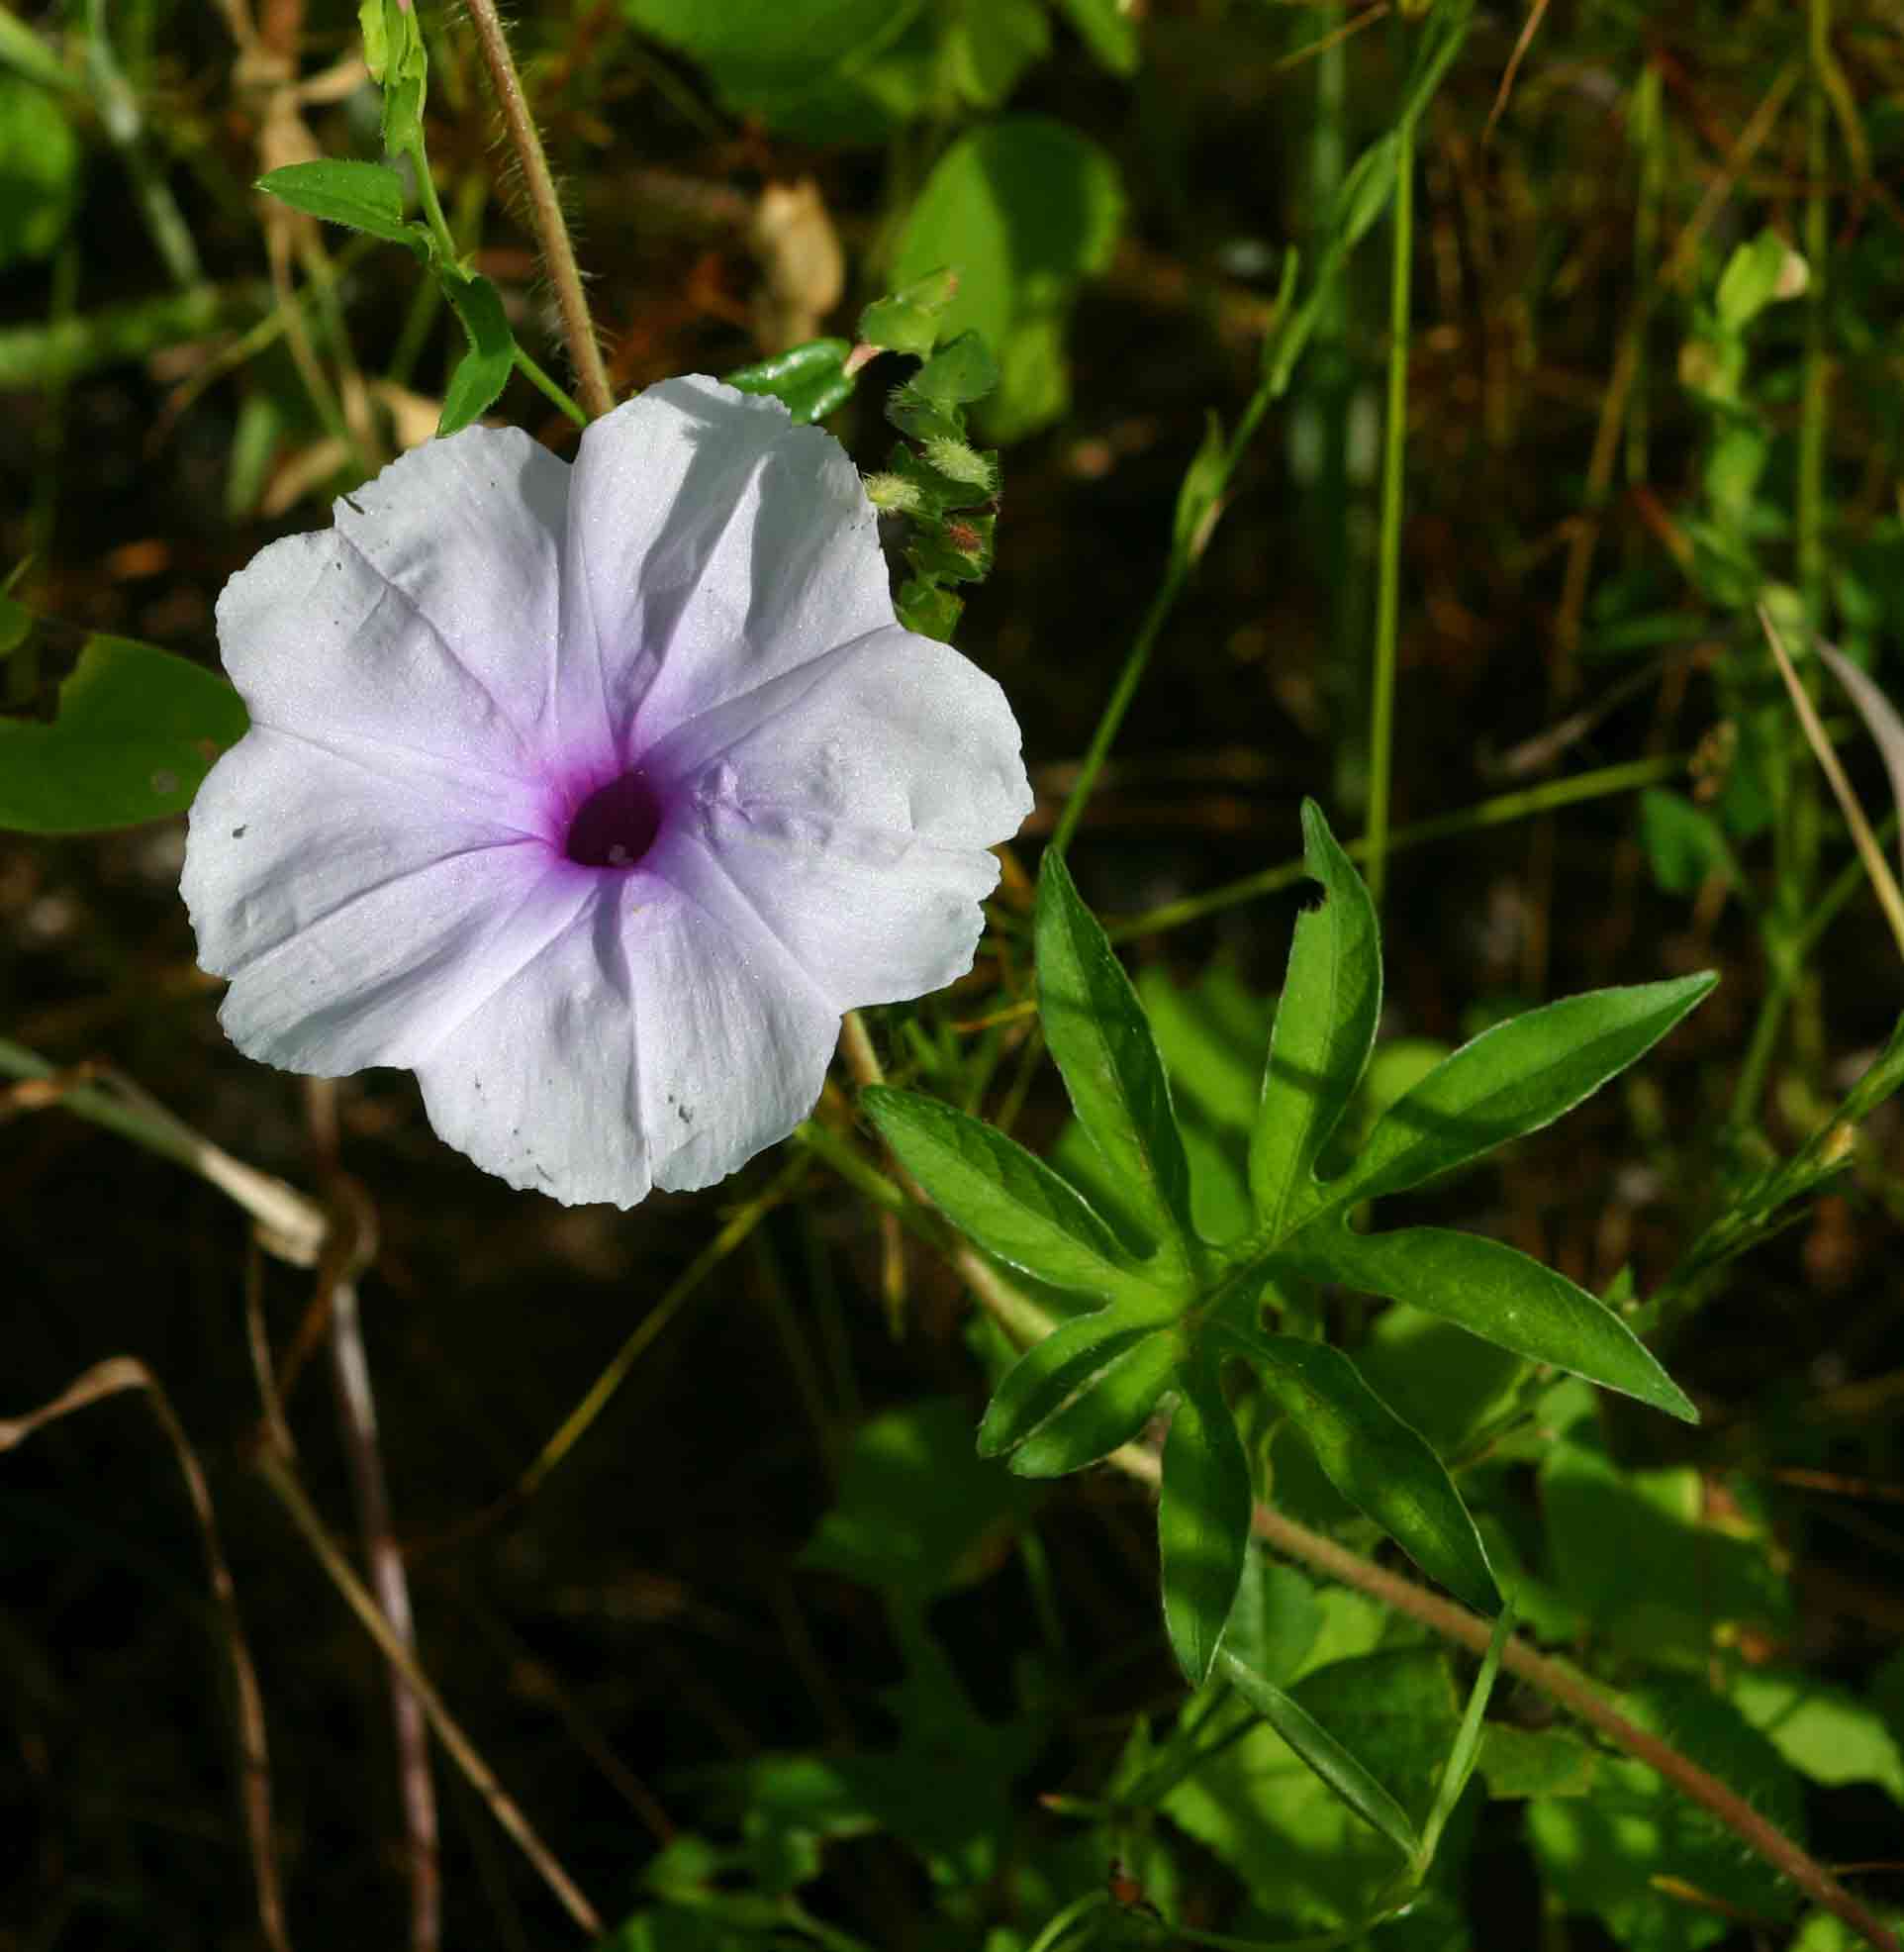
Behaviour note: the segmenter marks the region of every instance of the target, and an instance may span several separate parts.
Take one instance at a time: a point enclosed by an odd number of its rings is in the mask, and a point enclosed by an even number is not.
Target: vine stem
[[[1619,1711],[1586,1679],[1510,1635],[1502,1650],[1502,1665],[1594,1727],[1607,1741],[1648,1766],[1732,1830],[1746,1845],[1881,1952],[1903,1952],[1895,1936],[1824,1868],[1727,1785]],[[1408,1579],[1398,1576],[1259,1503],[1253,1509],[1252,1529],[1264,1543],[1485,1657],[1495,1633],[1488,1621]],[[948,1255],[986,1310],[1021,1344],[1039,1339],[1055,1325],[1041,1308],[1013,1288],[956,1233]],[[853,1012],[846,1019],[840,1051],[860,1087],[883,1082],[882,1068],[862,1020]],[[1155,1490],[1161,1483],[1161,1458],[1155,1450],[1127,1444],[1105,1461]],[[887,1206],[904,1196],[874,1167],[859,1159],[851,1179],[881,1181],[880,1203]],[[830,1137],[820,1149],[831,1164],[857,1149]],[[917,1187],[907,1182],[906,1192],[919,1199]]]
[[[582,404],[592,418],[607,414],[614,405],[613,394],[554,182],[494,0],[468,0],[468,9],[512,144],[523,168],[533,223],[556,299]]]
[[[1391,239],[1390,319],[1380,529],[1378,603],[1370,726],[1367,879],[1372,900],[1379,909],[1384,892],[1388,832],[1399,594],[1399,567],[1405,450],[1410,322],[1415,144],[1415,119],[1409,114],[1396,128],[1396,170]]]

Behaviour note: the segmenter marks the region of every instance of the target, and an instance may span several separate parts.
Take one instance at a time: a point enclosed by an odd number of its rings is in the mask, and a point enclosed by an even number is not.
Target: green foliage
[[[1699,1900],[1714,1900],[1775,1924],[1794,1917],[1797,1894],[1704,1809],[1686,1800],[1645,1764],[1623,1757],[1601,1756],[1594,1767],[1591,1794],[1549,1794],[1529,1803],[1526,1827],[1547,1886],[1566,1909],[1595,1914],[1618,1944],[1635,1952],[1697,1952],[1733,1929],[1726,1916]],[[1641,1724],[1719,1777],[1790,1836],[1804,1837],[1804,1809],[1797,1782],[1774,1748],[1726,1702],[1695,1681],[1655,1683],[1627,1698],[1622,1707]],[[1661,1888],[1663,1879],[1686,1895],[1675,1900]]]
[[[437,431],[439,439],[474,423],[494,404],[509,380],[515,357],[515,343],[497,288],[484,276],[464,273],[452,266],[440,266],[439,275],[442,291],[463,328],[469,348],[451,375]]]
[[[76,208],[80,189],[80,146],[64,103],[53,90],[22,75],[0,71],[0,271],[23,260],[48,256],[66,233]]]
[[[354,160],[322,159],[283,166],[259,179],[254,187],[314,217],[428,253],[429,237],[424,226],[404,220],[403,182],[397,172],[381,164]]]
[[[1198,1233],[1187,1152],[1157,1041],[1141,1000],[1054,849],[1044,856],[1035,919],[1041,1025],[1126,1234],[1015,1142],[949,1105],[886,1089],[866,1093],[865,1107],[905,1168],[973,1239],[1042,1283],[1100,1304],[1057,1328],[1002,1378],[980,1431],[981,1449],[1033,1476],[1078,1469],[1134,1437],[1155,1409],[1175,1404],[1163,1457],[1159,1528],[1166,1629],[1192,1685],[1208,1676],[1243,1575],[1254,1487],[1222,1373],[1241,1362],[1302,1440],[1338,1495],[1381,1527],[1431,1575],[1489,1611],[1500,1602],[1478,1533],[1435,1451],[1377,1395],[1349,1355],[1314,1341],[1263,1332],[1262,1307],[1284,1308],[1305,1280],[1335,1281],[1413,1303],[1527,1360],[1554,1364],[1689,1418],[1692,1407],[1613,1311],[1553,1270],[1485,1238],[1421,1228],[1364,1235],[1344,1223],[1358,1201],[1409,1188],[1550,1122],[1647,1050],[1710,989],[1705,977],[1572,999],[1498,1025],[1445,1060],[1388,1106],[1341,1175],[1321,1181],[1315,1166],[1355,1097],[1369,1063],[1382,991],[1377,924],[1362,881],[1312,804],[1303,809],[1307,863],[1326,899],[1299,921],[1250,1132],[1251,1231],[1219,1246]]]
[[[727,383],[745,391],[777,398],[787,406],[796,424],[808,425],[821,420],[853,395],[855,379],[843,369],[852,344],[840,339],[821,339],[804,343],[772,357],[736,369],[724,375]]]
[[[37,833],[83,832],[138,825],[185,811],[217,755],[243,734],[248,721],[242,704],[226,680],[182,658],[136,640],[100,634],[88,638],[70,675],[60,684],[53,719],[0,718],[0,826]]]
[[[1123,200],[1115,165],[1105,153],[1067,126],[1043,117],[1011,116],[978,129],[955,142],[934,168],[901,230],[894,256],[893,275],[904,284],[947,264],[959,267],[959,288],[947,307],[941,331],[947,338],[975,329],[997,355],[1000,380],[982,417],[989,436],[1000,441],[1018,439],[1063,414],[1070,396],[1064,333],[1078,284],[1105,267],[1121,227]]]

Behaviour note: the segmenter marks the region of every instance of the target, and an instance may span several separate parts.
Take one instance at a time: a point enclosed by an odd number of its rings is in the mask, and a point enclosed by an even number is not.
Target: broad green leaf
[[[1135,73],[1141,60],[1136,26],[1138,8],[1127,0],[1058,0],[1062,10],[1095,58],[1112,73],[1127,77]]]
[[[1219,961],[1209,966],[1191,987],[1179,987],[1161,967],[1151,966],[1138,973],[1137,988],[1171,1079],[1174,1102],[1181,1107],[1187,1098],[1216,1125],[1247,1140],[1255,1119],[1263,1058],[1274,1015],[1272,1003],[1248,991],[1229,964]]]
[[[1799,1894],[1761,1858],[1741,1848],[1737,1834],[1643,1764],[1622,1756],[1602,1755],[1597,1761],[1591,1795],[1542,1797],[1528,1806],[1525,1830],[1553,1900],[1568,1910],[1596,1914],[1621,1952],[1695,1952],[1737,1930],[1723,1911],[1666,1899],[1657,1880],[1671,1877],[1746,1913],[1776,1921],[1793,1917]],[[1700,1679],[1653,1684],[1626,1696],[1621,1707],[1636,1721],[1724,1782],[1788,1836],[1804,1843],[1805,1811],[1801,1787],[1771,1745]]]
[[[1049,51],[1051,33],[1043,0],[961,0],[945,9],[944,72],[965,101],[982,108],[994,108],[1003,102],[1027,68]]]
[[[1291,1697],[1257,1674],[1235,1655],[1225,1653],[1217,1670],[1334,1795],[1409,1859],[1415,1854],[1420,1840],[1407,1813],[1357,1759]]]
[[[962,136],[940,158],[903,225],[895,255],[894,276],[904,283],[948,263],[959,267],[959,287],[939,322],[939,337],[949,340],[976,328],[998,359],[1000,377],[980,418],[996,439],[1015,439],[1063,411],[1068,390],[1061,333],[1080,280],[1105,268],[1122,221],[1122,193],[1111,157],[1064,124],[1038,116],[1007,116]]]
[[[1835,1787],[1857,1782],[1875,1783],[1904,1805],[1904,1754],[1878,1710],[1849,1693],[1797,1670],[1744,1669],[1732,1679],[1726,1692],[1744,1717],[1769,1739],[1788,1764],[1815,1782]]]
[[[1158,1520],[1164,1610],[1167,1633],[1180,1666],[1192,1686],[1201,1686],[1208,1677],[1241,1582],[1248,1548],[1253,1501],[1250,1467],[1213,1364],[1190,1362],[1179,1371],[1180,1396],[1165,1444]]]
[[[1718,980],[1708,972],[1628,988],[1593,991],[1538,1009],[1499,1024],[1464,1045],[1386,1111],[1349,1170],[1320,1190],[1330,1208],[1409,1189],[1553,1122],[1642,1056],[1701,1001]]]
[[[247,716],[238,695],[223,678],[184,659],[136,640],[98,634],[88,639],[75,668],[59,687],[57,715],[51,723],[0,717],[0,827],[45,833],[81,832],[132,826],[185,811],[212,762],[246,732]]]
[[[801,1564],[841,1575],[920,1604],[970,1583],[985,1570],[987,1541],[1025,1517],[1040,1496],[988,1464],[972,1450],[970,1411],[961,1398],[927,1398],[883,1415],[858,1428],[840,1473],[836,1499],[801,1554]]]
[[[876,1085],[864,1091],[859,1102],[901,1162],[959,1229],[1000,1259],[1059,1289],[1107,1297],[1128,1288],[1133,1260],[1079,1193],[1031,1153],[990,1125],[936,1100]]]
[[[1739,877],[1724,830],[1716,817],[1683,796],[1659,788],[1648,788],[1641,796],[1641,837],[1657,884],[1670,894],[1695,895],[1710,876],[1719,871],[1736,884]]]
[[[784,404],[798,426],[810,426],[852,398],[852,377],[844,370],[852,346],[847,340],[809,340],[803,344],[729,372],[726,383],[744,392],[765,392]]]
[[[931,67],[942,39],[934,23],[922,20],[924,0],[623,0],[624,10],[636,26],[683,52],[705,68],[722,105],[739,114],[757,115],[774,128],[818,140],[877,141],[891,127],[919,113],[932,85]],[[926,28],[917,60],[899,59],[916,27]]]
[[[1294,1679],[1322,1629],[1324,1613],[1316,1589],[1300,1572],[1261,1551],[1248,1554],[1244,1574],[1223,1639],[1223,1656],[1240,1662],[1261,1679],[1283,1688]]]
[[[0,71],[0,271],[22,260],[47,256],[65,234],[78,201],[80,146],[63,101],[48,89],[12,72]]]
[[[1159,1243],[1180,1241],[1190,1223],[1188,1168],[1161,1060],[1140,1003],[1100,925],[1080,898],[1062,856],[1047,850],[1039,874],[1035,924],[1037,988],[1041,1025],[1080,1121],[1118,1181],[1129,1209]]]
[[[1325,891],[1324,904],[1298,916],[1285,988],[1274,1023],[1250,1151],[1250,1180],[1260,1221],[1270,1241],[1281,1239],[1288,1214],[1312,1185],[1315,1160],[1349,1106],[1367,1066],[1380,1011],[1381,973],[1377,917],[1364,882],[1334,838],[1316,802],[1304,801],[1305,867]]]
[[[1260,1935],[1272,1943],[1300,1932],[1359,1926],[1369,1913],[1371,1896],[1396,1875],[1394,1845],[1350,1809],[1269,1724],[1263,1723],[1173,1790],[1163,1805],[1166,1813],[1233,1871],[1280,1929]],[[1327,1730],[1410,1816],[1427,1808],[1459,1722],[1445,1654],[1424,1647],[1386,1650],[1336,1660],[1306,1674],[1288,1692],[1306,1713]],[[1461,1814],[1430,1875],[1433,1884],[1460,1880]],[[1372,1939],[1356,1929],[1344,1942],[1432,1946],[1399,1921]],[[1380,1613],[1360,1596],[1333,1587],[1319,1597],[1352,1601],[1379,1632]]]
[[[307,214],[427,252],[428,236],[421,227],[405,220],[403,182],[395,171],[379,163],[345,159],[321,159],[283,166],[258,179],[254,187]]]
[[[1654,1357],[1615,1314],[1565,1276],[1504,1244],[1478,1235],[1426,1227],[1362,1234],[1333,1220],[1303,1229],[1287,1246],[1287,1258],[1311,1279],[1330,1281],[1419,1307],[1530,1360],[1544,1362],[1630,1396],[1690,1423],[1698,1420],[1697,1412]]]
[[[1490,1797],[1497,1800],[1524,1800],[1540,1797],[1584,1796],[1592,1790],[1599,1752],[1575,1735],[1564,1729],[1531,1730],[1496,1721],[1484,1730],[1477,1764]]]
[[[1299,1430],[1337,1491],[1381,1527],[1430,1575],[1471,1606],[1490,1614],[1500,1609],[1501,1599],[1475,1523],[1442,1463],[1425,1441],[1371,1391],[1349,1356],[1322,1343],[1232,1328],[1227,1335]]]
[[[1555,1585],[1599,1635],[1655,1664],[1703,1668],[1719,1638],[1745,1629],[1775,1640],[1784,1637],[1792,1620],[1792,1601],[1772,1558],[1772,1543],[1708,1521],[1703,1478],[1691,1467],[1642,1471],[1622,1469],[1605,1453],[1591,1424],[1582,1424],[1550,1447],[1538,1470],[1539,1499],[1547,1521],[1547,1555]]]
[[[446,437],[474,423],[491,407],[507,385],[514,364],[514,339],[498,291],[488,278],[445,267],[441,281],[444,292],[463,327],[470,347],[453,372],[445,395],[436,437]]]
[[[1174,1376],[1183,1352],[1179,1336],[1161,1328],[1130,1345],[1093,1379],[1091,1385],[1045,1420],[1009,1455],[1008,1466],[1013,1473],[1028,1478],[1060,1477],[1100,1460],[1141,1432]]]
[[[1064,1323],[1025,1352],[1001,1379],[981,1421],[977,1443],[981,1456],[997,1457],[1024,1441],[1161,1324],[1123,1308],[1095,1313]]]
[[[1478,1429],[1496,1419],[1508,1409],[1527,1370],[1525,1360],[1442,1319],[1410,1308],[1381,1310],[1355,1350],[1356,1364],[1371,1388],[1443,1456],[1460,1450]]]

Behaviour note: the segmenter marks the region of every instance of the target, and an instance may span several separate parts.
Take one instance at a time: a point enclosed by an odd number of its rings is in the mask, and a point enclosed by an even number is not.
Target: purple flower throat
[[[661,798],[641,770],[629,770],[585,793],[569,816],[563,849],[567,859],[581,866],[600,869],[627,869],[636,866],[654,843],[664,813]]]

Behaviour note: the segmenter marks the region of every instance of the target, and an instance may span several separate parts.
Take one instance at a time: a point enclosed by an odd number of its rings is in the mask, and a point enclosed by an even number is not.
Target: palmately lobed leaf
[[[1185,1362],[1178,1373],[1179,1399],[1164,1449],[1158,1527],[1166,1629],[1179,1665],[1192,1686],[1200,1687],[1208,1677],[1242,1581],[1250,1540],[1253,1495],[1250,1465],[1222,1389],[1216,1363],[1197,1353]]]
[[[988,1407],[977,1436],[981,1455],[1002,1456],[1033,1435],[1156,1328],[1159,1323],[1128,1308],[1112,1308],[1068,1321],[1028,1349],[1002,1378]]]

